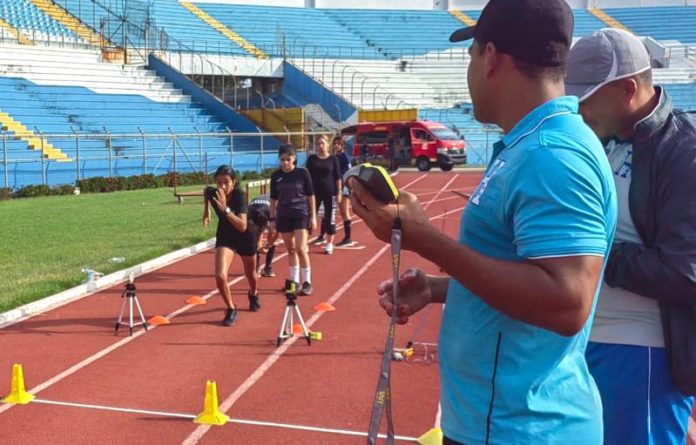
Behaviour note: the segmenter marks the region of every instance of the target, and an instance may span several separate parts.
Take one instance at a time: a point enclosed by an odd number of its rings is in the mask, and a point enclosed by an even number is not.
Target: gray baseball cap
[[[597,31],[578,40],[571,49],[568,58],[565,80],[566,94],[578,96],[582,102],[603,86],[616,80],[630,77],[650,69],[651,65],[650,58],[646,48],[638,37],[627,31],[619,29],[608,28]]]

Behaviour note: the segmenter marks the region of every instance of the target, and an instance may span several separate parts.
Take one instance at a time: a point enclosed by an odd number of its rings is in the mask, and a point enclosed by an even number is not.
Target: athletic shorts
[[[225,247],[231,249],[241,256],[252,256],[256,254],[257,250],[257,239],[255,230],[247,230],[243,235],[236,234],[232,235],[218,234],[216,241],[216,248]]]
[[[276,228],[279,233],[289,233],[293,232],[297,230],[309,230],[309,220],[308,216],[301,216],[299,217],[277,217],[276,222]]]
[[[686,444],[689,419],[695,398],[685,396],[676,389],[672,380],[665,348],[624,345],[589,342],[586,351],[586,357],[589,369],[599,389],[603,405],[605,445],[642,444]]]

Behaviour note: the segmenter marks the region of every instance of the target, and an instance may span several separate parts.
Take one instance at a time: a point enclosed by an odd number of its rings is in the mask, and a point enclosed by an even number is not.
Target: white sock
[[[299,283],[300,270],[299,266],[291,266],[289,267],[290,271],[290,279],[297,283]]]
[[[303,268],[301,270],[303,278],[303,283],[306,282],[307,282],[311,283],[311,268]]]

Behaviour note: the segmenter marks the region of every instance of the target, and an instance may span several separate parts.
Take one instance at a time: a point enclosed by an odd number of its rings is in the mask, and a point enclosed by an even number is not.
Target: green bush
[[[242,173],[241,178],[242,180],[247,181],[251,181],[255,180],[264,179],[264,175],[260,173],[255,171],[246,171]]]
[[[127,188],[129,190],[134,190],[154,188],[159,188],[163,186],[165,182],[162,178],[156,176],[151,174],[146,174],[142,175],[137,175],[131,176],[126,178]]]
[[[29,185],[21,188],[17,191],[16,196],[21,198],[32,197],[46,196],[50,194],[51,190],[49,186],[45,185]]]
[[[13,196],[13,192],[11,188],[0,188],[0,200],[7,200],[12,198]]]
[[[58,195],[69,195],[74,194],[75,188],[79,187],[81,193],[105,193],[128,190],[135,190],[168,187],[173,187],[175,183],[179,186],[201,185],[214,183],[213,175],[202,172],[186,173],[175,173],[172,172],[157,176],[151,174],[137,175],[126,177],[95,177],[78,180],[76,186],[68,185],[56,186],[52,188],[46,185],[30,185],[13,192],[12,188],[0,188],[0,200],[6,200],[14,197],[18,198]],[[267,168],[263,172],[247,171],[241,173],[241,180],[252,181],[270,177],[275,168]]]
[[[51,189],[51,195],[70,195],[74,194],[75,190],[75,187],[71,185],[62,185],[60,186],[56,186]]]

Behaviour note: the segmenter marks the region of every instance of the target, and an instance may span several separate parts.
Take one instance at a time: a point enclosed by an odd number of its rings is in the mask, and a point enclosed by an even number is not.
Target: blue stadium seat
[[[603,10],[638,35],[649,36],[659,40],[678,40],[686,44],[696,43],[696,6],[677,7],[670,7],[613,8]]]
[[[3,0],[0,3],[0,18],[30,37],[36,36],[37,40],[56,40],[81,41],[80,37],[57,21],[47,15],[28,0]]]

